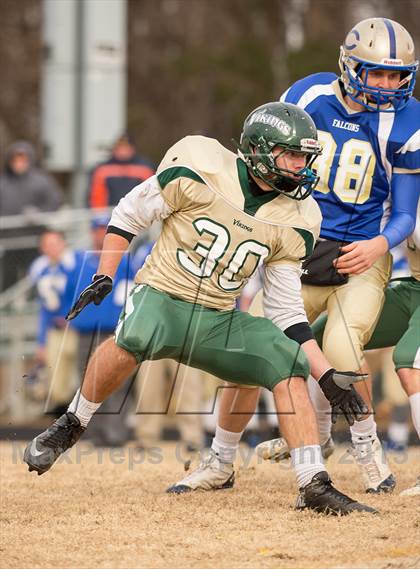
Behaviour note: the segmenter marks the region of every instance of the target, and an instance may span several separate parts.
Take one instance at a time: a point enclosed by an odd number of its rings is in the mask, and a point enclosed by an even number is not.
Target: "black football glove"
[[[369,411],[361,396],[355,390],[352,384],[356,382],[365,380],[368,376],[365,374],[359,374],[352,372],[339,372],[334,369],[330,369],[320,378],[319,384],[324,394],[332,406],[332,423],[335,423],[339,414],[343,414],[350,425],[353,425],[355,420],[358,420]]]
[[[70,320],[76,317],[86,306],[92,302],[96,305],[99,305],[106,296],[112,291],[113,285],[113,279],[106,275],[94,275],[92,279],[92,283],[83,290],[75,303],[67,315],[65,320]]]

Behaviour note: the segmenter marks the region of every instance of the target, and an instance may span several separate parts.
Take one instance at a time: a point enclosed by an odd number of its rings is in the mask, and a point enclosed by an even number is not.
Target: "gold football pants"
[[[364,360],[363,348],[370,338],[380,315],[384,300],[384,291],[390,277],[391,265],[391,255],[388,253],[380,258],[371,268],[360,275],[351,275],[347,283],[340,286],[322,286],[302,285],[302,294],[308,319],[311,324],[322,312],[327,311],[328,317],[325,329],[322,349],[332,366],[342,371],[355,371],[361,368]],[[262,300],[262,290],[256,295],[249,312],[254,315],[263,315]]]

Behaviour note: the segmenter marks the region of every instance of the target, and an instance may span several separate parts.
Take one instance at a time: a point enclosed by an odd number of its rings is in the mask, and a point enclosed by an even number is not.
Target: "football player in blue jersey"
[[[390,277],[391,263],[390,249],[405,239],[414,229],[417,203],[420,191],[420,106],[413,93],[418,64],[411,35],[400,24],[385,18],[371,18],[358,23],[348,34],[340,50],[340,77],[333,73],[317,73],[298,81],[283,94],[281,101],[293,103],[306,110],[315,122],[323,152],[314,165],[320,180],[313,194],[321,209],[323,217],[320,238],[310,262],[304,263],[302,294],[308,319],[311,323],[324,311],[328,311],[328,323],[325,330],[323,348],[326,356],[337,369],[360,370],[363,365],[363,347],[372,334],[384,301],[384,290]],[[256,407],[259,391],[243,387],[223,390],[218,423],[212,449],[232,466],[241,435]],[[366,491],[374,493],[390,491],[396,486],[376,433],[376,425],[371,406],[370,413],[351,427],[352,451],[361,469]],[[316,384],[309,380],[309,389],[317,413],[324,459],[333,452],[331,407]],[[195,475],[195,488],[211,489],[211,481],[216,479],[217,463],[199,471],[200,483]],[[255,315],[267,315],[270,306],[264,300],[267,290],[262,295],[258,294],[250,311]],[[357,388],[370,406],[371,386],[365,383]],[[280,447],[277,456],[283,455]]]
[[[372,334],[384,301],[384,290],[390,275],[391,261],[389,250],[407,238],[415,228],[416,210],[420,192],[420,105],[412,95],[418,66],[411,36],[399,23],[384,18],[370,18],[359,23],[349,32],[340,50],[340,78],[330,73],[316,74],[297,82],[282,96],[282,100],[293,102],[306,109],[313,118],[323,145],[323,155],[317,167],[321,182],[314,194],[324,216],[320,235],[325,247],[340,247],[341,256],[334,263],[339,275],[348,277],[348,282],[338,286],[320,286],[315,277],[314,284],[304,284],[303,293],[308,318],[311,322],[325,309],[328,313],[328,322],[323,349],[328,358],[341,369],[358,370],[363,366],[363,347]],[[376,434],[376,424],[372,414],[350,426],[353,452],[361,470],[367,492],[391,491],[396,485]],[[318,412],[322,442],[331,448],[330,436],[331,430],[329,407],[319,390],[312,383],[313,402]],[[371,387],[368,383],[369,393],[361,391],[367,404],[371,399]],[[389,200],[393,204],[389,213]]]
[[[33,262],[29,270],[29,277],[36,289],[39,306],[39,319],[37,341],[37,347],[35,358],[37,365],[47,367],[49,378],[49,386],[48,409],[58,409],[66,403],[74,390],[72,379],[76,371],[77,333],[66,325],[65,317],[73,302],[73,290],[67,286],[69,281],[73,281],[77,262],[76,253],[69,248],[63,235],[59,230],[47,228],[40,237],[40,250],[42,255]]]

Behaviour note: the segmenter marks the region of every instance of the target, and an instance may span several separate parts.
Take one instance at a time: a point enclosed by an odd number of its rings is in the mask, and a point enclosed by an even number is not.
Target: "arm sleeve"
[[[300,344],[300,345],[310,340],[314,339],[314,335],[308,322],[304,322],[293,325],[284,330],[286,336]]]
[[[135,187],[125,196],[120,201],[113,211],[109,225],[133,235],[137,234],[142,230],[148,228],[155,221],[161,221],[171,214],[172,210],[166,201],[162,197],[161,189],[156,176],[154,175]]]
[[[120,236],[124,238],[130,243],[132,243],[131,242],[135,236],[135,234],[133,234],[117,227],[110,225],[108,225],[107,230],[107,234],[112,233]]]
[[[308,324],[308,320],[305,312],[303,300],[301,296],[300,267],[296,265],[277,264],[265,267],[264,278],[263,300],[264,314],[269,319],[283,331],[297,324],[304,323]]]
[[[390,249],[394,247],[406,239],[414,230],[416,222],[416,214],[420,193],[420,174],[394,174],[392,175],[391,190],[392,208],[390,217],[386,225],[381,234],[387,239]]]

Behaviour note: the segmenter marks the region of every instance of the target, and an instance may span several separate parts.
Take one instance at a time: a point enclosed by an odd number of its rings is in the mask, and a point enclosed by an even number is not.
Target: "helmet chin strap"
[[[313,188],[308,188],[304,185],[295,181],[284,175],[278,174],[275,180],[270,181],[264,180],[273,190],[285,196],[295,200],[300,201],[304,199],[310,195]]]
[[[292,180],[287,177],[283,176],[281,178],[281,188],[284,192],[289,193],[293,192],[298,186],[298,184]]]
[[[305,152],[308,154],[305,167],[297,172],[290,171],[285,169],[275,171],[267,164],[260,160],[260,156],[266,156],[270,155],[274,164],[280,154],[275,157],[271,154],[271,149],[262,154],[251,150],[245,153],[241,143],[239,143],[234,139],[231,140],[237,150],[238,156],[245,161],[249,173],[255,180],[263,183],[269,188],[292,199],[301,200],[309,196],[318,181],[318,177],[310,169],[310,165],[316,155],[309,151]],[[299,179],[293,179],[295,174]],[[282,152],[283,153],[287,151],[286,147]],[[258,146],[253,148],[260,150]],[[308,156],[312,153],[312,159]]]

